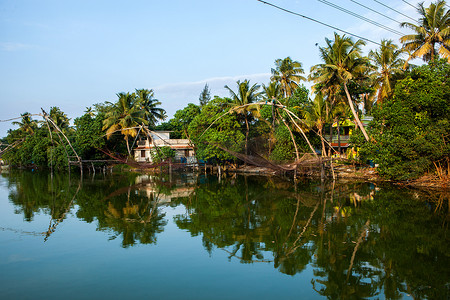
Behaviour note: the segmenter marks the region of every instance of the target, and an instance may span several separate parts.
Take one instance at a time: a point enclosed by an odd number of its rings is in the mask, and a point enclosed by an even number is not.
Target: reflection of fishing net
[[[219,148],[233,156],[250,165],[267,168],[271,169],[275,171],[293,171],[300,168],[308,168],[319,167],[326,162],[332,160],[329,158],[316,157],[314,154],[308,153],[304,153],[300,159],[293,162],[282,164],[278,164],[263,157],[259,155],[247,155],[230,150],[218,145],[215,145]]]
[[[114,160],[121,163],[126,164],[132,167],[139,168],[147,169],[154,168],[169,164],[168,162],[152,163],[147,163],[137,162],[132,159],[122,157],[112,154],[111,152],[100,149],[98,149]]]

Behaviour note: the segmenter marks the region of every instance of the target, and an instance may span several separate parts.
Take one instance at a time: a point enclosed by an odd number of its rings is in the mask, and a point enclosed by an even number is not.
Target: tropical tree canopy
[[[264,98],[269,100],[274,98],[277,99],[284,97],[283,91],[282,91],[280,83],[276,81],[272,81],[266,86],[263,84]]]
[[[18,125],[19,127],[20,132],[24,135],[31,134],[33,134],[37,128],[37,123],[36,121],[32,119],[31,114],[28,112],[24,112],[26,113],[21,114],[21,121],[15,121],[11,123],[14,125]]]
[[[251,86],[249,80],[244,80],[244,82],[237,81],[237,85],[238,89],[237,93],[230,88],[225,84],[225,88],[230,92],[232,102],[230,104],[231,110],[242,116],[245,123],[246,133],[245,153],[248,154],[248,137],[250,128],[249,127],[249,113],[252,115],[257,115],[259,110],[259,106],[254,106],[250,104],[258,101],[262,93],[258,91],[260,87],[259,85],[255,84]]]
[[[70,120],[65,113],[61,111],[59,107],[51,107],[50,110],[49,115],[50,117],[56,124],[61,130],[63,130],[69,127],[70,123]]]
[[[284,96],[285,97],[290,97],[295,89],[298,88],[299,84],[301,80],[306,80],[306,78],[300,75],[305,73],[301,63],[297,61],[293,61],[289,56],[284,59],[279,59],[275,60],[275,68],[272,68],[271,71],[272,75],[271,80],[279,83]]]
[[[105,130],[108,140],[114,132],[120,131],[123,134],[126,141],[129,155],[131,155],[128,138],[137,136],[138,131],[136,127],[143,124],[148,124],[148,119],[146,119],[146,113],[142,108],[141,103],[139,102],[134,94],[126,93],[119,93],[117,95],[119,99],[116,103],[112,103],[110,109],[106,114],[106,118],[103,122],[103,130]]]
[[[216,162],[227,160],[236,160],[233,156],[218,147],[222,147],[237,152],[241,152],[243,147],[245,138],[241,131],[241,127],[235,114],[226,114],[226,105],[231,99],[215,97],[204,106],[201,111],[190,123],[188,129],[189,134],[196,147],[196,154],[199,159],[210,160]]]
[[[450,65],[444,61],[438,60],[429,64],[413,69],[407,77],[397,83],[394,90],[393,97],[388,98],[383,107],[378,107],[374,112],[374,120],[371,125],[370,131],[377,143],[362,143],[360,154],[363,158],[371,159],[379,165],[378,171],[384,176],[393,179],[405,180],[418,177],[429,171],[435,170],[439,176],[444,176],[450,167],[450,87],[449,83]]]
[[[438,53],[450,63],[450,12],[445,1],[443,0],[439,0],[434,3],[431,3],[429,7],[425,8],[423,2],[418,4],[417,10],[420,16],[417,24],[406,22],[401,23],[401,26],[408,28],[414,31],[414,33],[401,37],[400,40],[403,44],[403,49],[410,53],[408,60],[415,58],[421,58],[427,62],[434,59]]]
[[[393,76],[403,72],[402,68],[405,62],[401,57],[402,53],[398,46],[394,44],[392,40],[382,40],[380,48],[374,51],[372,49],[369,54],[372,63],[376,68],[372,74],[373,83],[378,90],[377,102],[381,104],[383,100],[387,98],[392,92],[393,84],[394,80]]]
[[[369,138],[362,124],[354,107],[353,101],[348,90],[348,83],[357,81],[365,78],[370,67],[368,58],[362,56],[362,52],[361,47],[365,45],[365,42],[361,40],[354,41],[349,37],[335,33],[334,40],[325,39],[327,46],[319,48],[321,57],[324,63],[316,65],[311,68],[312,78],[313,82],[318,86],[337,92],[336,85],[339,84],[343,85],[348,102],[353,114],[354,118],[365,137],[367,141]]]
[[[146,120],[148,125],[155,126],[158,121],[162,121],[166,119],[167,115],[165,110],[157,106],[161,105],[160,101],[154,98],[154,92],[151,88],[150,90],[146,89],[136,89],[136,100],[138,105],[143,111]]]
[[[190,103],[184,108],[176,111],[173,117],[169,122],[170,130],[174,130],[174,136],[178,136],[180,138],[188,138],[189,140],[189,135],[187,130],[190,124],[197,115],[199,115],[201,110],[200,107],[192,103]]]

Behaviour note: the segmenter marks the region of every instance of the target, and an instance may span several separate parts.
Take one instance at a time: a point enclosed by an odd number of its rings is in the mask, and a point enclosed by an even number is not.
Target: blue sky
[[[160,100],[169,117],[190,102],[198,104],[198,97],[205,84],[209,84],[212,95],[227,96],[224,84],[235,87],[237,80],[250,79],[251,83],[267,84],[275,59],[289,57],[302,63],[307,74],[312,65],[320,63],[318,46],[324,45],[324,38],[333,36],[334,30],[299,17],[288,14],[255,0],[180,0],[148,1],[44,0],[0,0],[0,83],[0,120],[18,117],[22,112],[39,113],[41,107],[47,110],[52,106],[58,106],[72,119],[82,115],[85,109],[95,103],[115,101],[117,92],[131,92],[138,88],[154,89],[156,98]],[[398,41],[399,36],[332,8],[317,0],[305,1],[267,0],[274,4],[379,42],[383,37]],[[404,33],[409,33],[393,21],[366,9],[351,0],[329,1]],[[372,0],[355,0],[360,3],[399,21],[412,21]],[[400,0],[377,0],[413,18],[418,17],[413,7]],[[0,122],[0,136],[5,136],[8,128],[16,128],[9,122]],[[374,49],[378,46],[368,43],[366,50]],[[412,0],[406,0],[412,4],[417,4]],[[427,6],[432,1],[424,1]]]

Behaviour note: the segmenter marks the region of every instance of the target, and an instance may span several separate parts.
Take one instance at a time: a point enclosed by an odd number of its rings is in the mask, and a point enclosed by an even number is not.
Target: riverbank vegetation
[[[20,128],[9,131],[2,143],[16,146],[1,155],[10,165],[23,166],[67,168],[71,151],[61,134],[73,144],[74,149],[83,160],[105,160],[114,157],[131,157],[138,136],[144,134],[145,130],[172,130],[172,138],[188,138],[194,146],[197,159],[215,164],[241,164],[257,160],[278,165],[300,161],[304,153],[311,153],[319,158],[349,159],[362,164],[375,164],[380,175],[388,179],[409,180],[428,175],[448,183],[450,172],[450,89],[449,85],[450,63],[450,12],[445,1],[439,0],[426,7],[418,5],[419,19],[416,23],[403,22],[402,26],[409,28],[412,33],[402,37],[398,46],[393,40],[382,40],[377,48],[363,54],[364,41],[336,33],[331,39],[325,38],[325,46],[319,48],[319,54],[322,62],[312,67],[307,76],[301,62],[289,57],[276,59],[271,71],[272,76],[268,85],[252,83],[248,80],[239,81],[233,86],[224,86],[229,91],[230,97],[210,96],[208,85],[201,91],[198,104],[190,103],[176,112],[172,118],[166,121],[166,112],[161,108],[162,102],[156,99],[153,90],[137,89],[131,93],[118,93],[116,101],[96,104],[86,109],[85,114],[74,120],[74,126],[70,126],[69,119],[58,107],[52,107],[48,115],[55,124],[35,120],[31,114],[25,112],[15,124]],[[416,58],[423,58],[423,65],[416,66],[409,63]],[[313,84],[310,92],[302,83],[307,80]],[[348,144],[341,139],[350,134],[351,138]]]

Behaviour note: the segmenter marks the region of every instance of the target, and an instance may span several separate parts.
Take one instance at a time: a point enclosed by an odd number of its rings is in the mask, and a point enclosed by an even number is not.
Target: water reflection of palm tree
[[[112,200],[108,202],[107,210],[104,212],[105,218],[105,223],[100,225],[103,227],[106,226],[116,232],[113,239],[122,234],[123,239],[122,246],[127,247],[135,245],[138,241],[143,244],[149,244],[156,243],[156,234],[162,232],[164,227],[168,222],[164,220],[165,214],[160,212],[158,205],[159,195],[152,195],[150,198],[138,197],[133,193],[129,193],[126,201],[121,200],[117,201]]]

